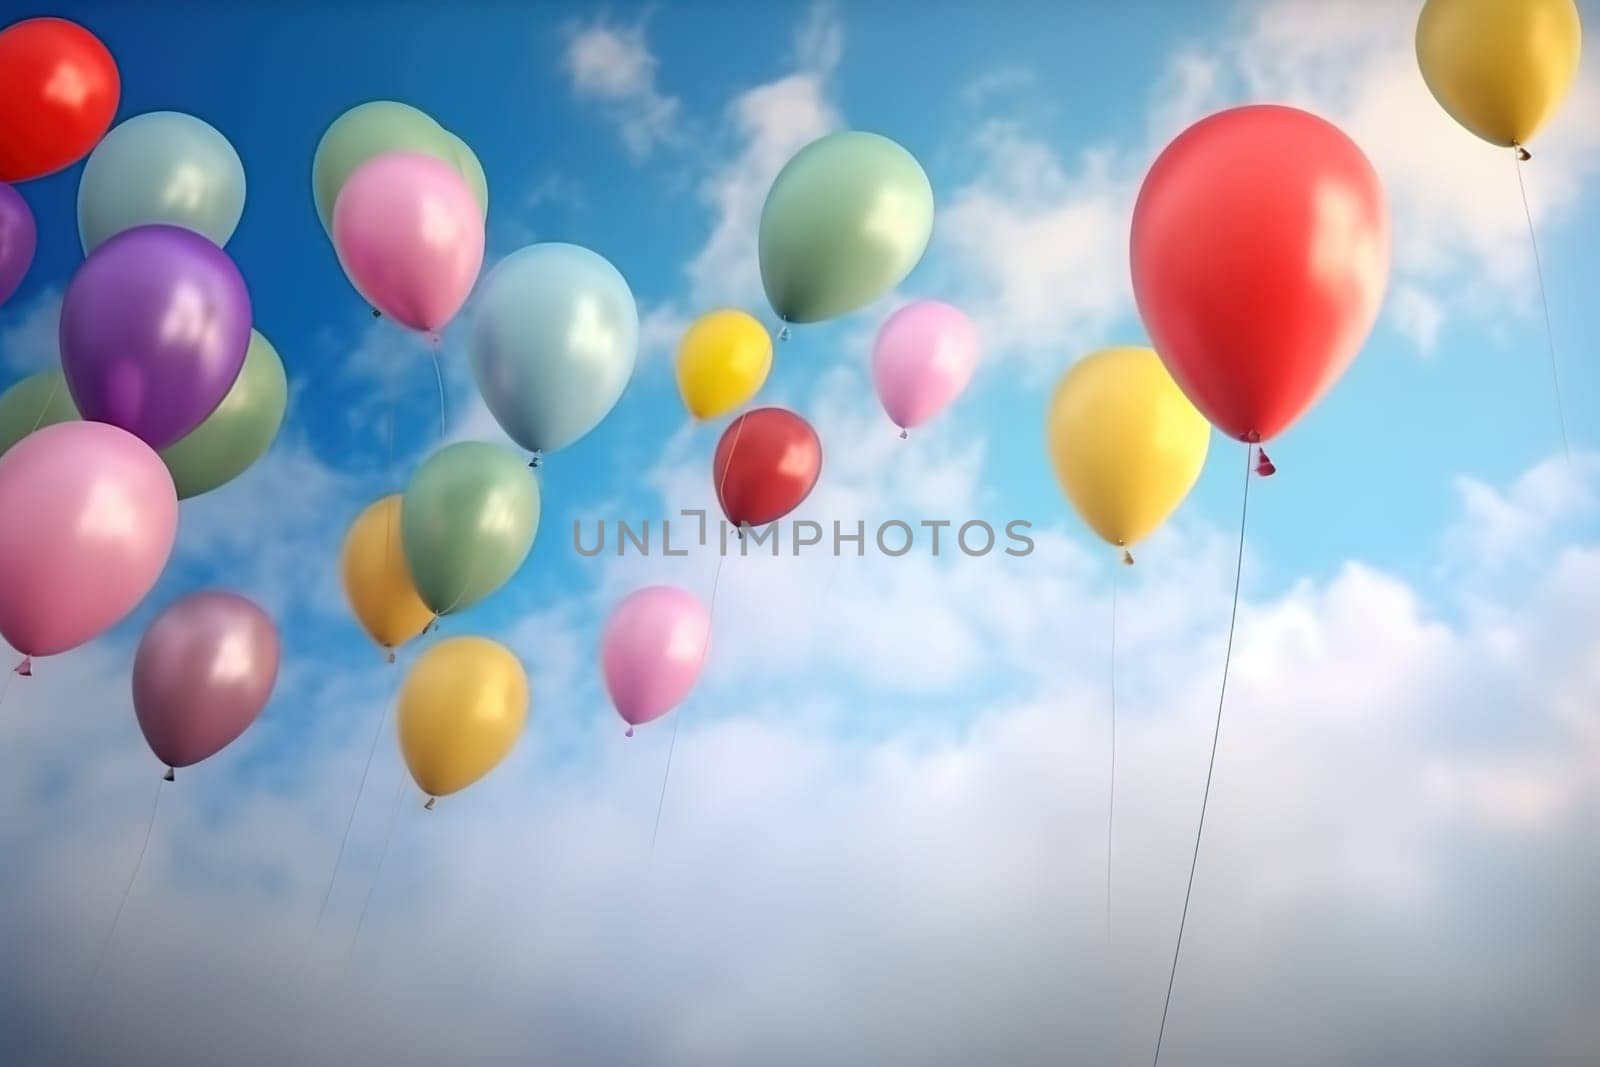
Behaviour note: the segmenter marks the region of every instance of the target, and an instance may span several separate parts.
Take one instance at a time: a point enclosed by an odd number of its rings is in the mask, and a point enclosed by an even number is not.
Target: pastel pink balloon
[[[872,370],[877,391],[888,417],[903,429],[921,425],[945,409],[967,386],[975,370],[979,352],[979,337],[975,326],[961,310],[940,301],[923,300],[909,304],[891,315],[880,329],[872,352]]]
[[[137,647],[132,674],[133,700],[138,723],[153,753],[170,768],[189,766],[211,756],[239,737],[257,718],[271,695],[279,668],[280,644],[277,629],[271,618],[251,600],[231,592],[209,591],[190,594],[168,606],[149,626]]]
[[[649,586],[632,593],[615,607],[603,631],[601,656],[604,679],[609,696],[621,717],[632,727],[657,719],[682,702],[695,685],[708,651],[711,618],[699,599],[678,587]]]
[[[437,332],[455,316],[467,298],[482,266],[485,239],[483,215],[470,188],[455,168],[428,154],[392,151],[372,158],[353,171],[339,192],[333,211],[332,239],[339,259],[352,284],[379,311],[413,330]]]
[[[72,420],[36,430],[0,456],[0,635],[27,656],[58,654],[90,640],[127,615],[155,585],[173,548],[179,510],[173,481],[160,457],[136,436],[109,424]]]

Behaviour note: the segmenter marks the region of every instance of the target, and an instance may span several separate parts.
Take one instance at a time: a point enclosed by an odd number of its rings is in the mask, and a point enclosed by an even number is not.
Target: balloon
[[[222,401],[198,427],[160,453],[172,475],[180,500],[206,493],[234,479],[263,455],[275,439],[285,413],[287,398],[287,378],[279,355],[266,338],[252,328],[243,367]]]
[[[407,564],[402,543],[401,494],[388,495],[365,508],[351,526],[345,538],[341,558],[345,595],[360,625],[379,646],[391,650],[423,632],[434,616],[417,591]]]
[[[191,230],[169,225],[150,225],[122,232],[98,247],[79,268],[67,288],[60,315],[61,363],[76,406],[85,419],[109,423],[130,431],[155,448],[164,448],[197,427],[220,403],[239,375],[250,339],[251,309],[245,282],[224,251]]]
[[[621,274],[604,258],[585,248],[565,243],[544,243],[523,248],[505,258],[488,276],[480,295],[467,350],[477,384],[493,416],[512,439],[529,451],[552,451],[566,446],[592,430],[615,405],[633,373],[638,345],[638,317],[633,295]]]
[[[111,124],[120,95],[120,80],[115,62],[106,47],[84,27],[60,18],[37,18],[20,21],[0,31],[0,181],[16,182],[44,176],[69,166],[89,152]]]
[[[748,402],[761,388],[768,376],[772,362],[772,343],[765,328],[753,317],[742,311],[726,309],[709,313],[696,320],[685,333],[678,350],[676,369],[678,386],[685,405],[694,417],[704,419],[716,417]]]
[[[724,432],[714,453],[713,476],[718,499],[727,518],[736,525],[760,526],[779,519],[794,509],[807,497],[819,478],[822,460],[821,444],[811,426],[801,417],[783,408],[769,407],[752,410],[733,421]]]
[[[1556,112],[1575,79],[1581,50],[1581,28],[1578,6],[1571,0],[1427,0],[1420,13],[1416,34],[1416,52],[1424,82],[1447,113],[1469,131],[1494,145],[1522,146]]]
[[[502,644],[480,637],[456,637],[429,646],[410,669],[400,693],[397,716],[399,740],[406,765],[420,789],[431,798],[452,794],[476,782],[502,761],[514,745],[526,721],[529,702],[528,681],[521,663]]]
[[[633,728],[659,718],[682,702],[696,683],[707,653],[712,618],[697,597],[673,586],[650,586],[631,593],[616,606],[605,626],[601,644],[601,664],[607,692],[619,715],[629,724],[628,735],[632,736]]]
[[[340,191],[351,174],[363,164],[378,155],[398,151],[421,152],[445,162],[460,172],[474,191],[482,216],[487,217],[487,184],[471,171],[482,171],[473,155],[467,167],[459,149],[466,146],[426,114],[406,104],[383,100],[361,104],[345,112],[331,124],[319,142],[313,161],[312,181],[315,206],[324,229],[332,236],[334,208]]]
[[[0,635],[27,656],[52,655],[85,643],[127,615],[149,591],[163,570],[174,543],[178,510],[171,480],[159,457],[137,438],[116,427],[97,422],[76,421],[50,426],[29,435],[0,457],[0,603]]]
[[[460,137],[446,130],[445,134],[452,147],[452,156],[451,160],[466,181],[480,207],[486,223],[488,206],[488,186],[487,177],[482,165],[475,153]]]
[[[431,156],[414,152],[391,152],[363,163],[345,182],[335,206],[332,234],[338,258],[353,285],[375,308],[413,330],[436,332],[449,322],[464,303],[482,266],[485,236],[483,216],[463,178],[451,166]]]
[[[979,351],[978,331],[969,318],[954,306],[934,300],[921,300],[899,309],[885,321],[877,336],[872,353],[872,372],[878,395],[890,419],[903,430],[924,423],[944,410],[965,389],[975,369]]]
[[[25,436],[43,427],[79,418],[61,371],[55,369],[29,376],[17,382],[0,395],[0,455],[4,453]]]
[[[847,131],[827,135],[802,149],[778,174],[765,201],[759,228],[759,263],[765,291],[773,309],[785,322],[804,323],[830,319],[869,304],[901,282],[920,261],[931,234],[934,205],[930,182],[915,158],[896,142],[871,132]]]
[[[402,541],[405,558],[419,594],[432,611],[441,616],[473,604],[498,588],[520,568],[534,542],[540,511],[538,482],[514,453],[500,446],[481,442],[459,442],[436,451],[417,469],[406,489],[402,506]]]
[[[225,245],[237,226],[244,208],[246,182],[244,168],[234,148],[219,131],[194,116],[172,111],[159,111],[136,115],[113,128],[88,157],[78,188],[78,226],[86,254],[115,234],[144,224],[167,223],[193,230],[219,246]]]
[[[1103,539],[1125,549],[1141,540],[1162,523],[1186,497],[1201,472],[1208,450],[1210,426],[1177,387],[1154,351],[1140,347],[1113,347],[1095,352],[1068,369],[1050,402],[1046,425],[1046,446],[1065,495],[1087,524]]]
[[[239,737],[261,713],[272,692],[279,668],[280,644],[276,626],[263,610],[247,598],[230,592],[208,591],[190,594],[168,606],[148,627],[136,651],[132,675],[133,702],[140,729],[155,756],[170,768],[189,766],[210,757]]]
[[[1143,182],[1132,219],[1131,266],[1136,303],[1157,352],[1189,399],[1220,430],[1243,441],[1264,442],[1280,433],[1325,393],[1352,361],[1374,322],[1384,293],[1389,264],[1389,223],[1380,180],[1358,147],[1333,125],[1304,111],[1277,105],[1253,105],[1219,112],[1188,128],[1161,153]]]
[[[36,249],[37,237],[36,224],[27,203],[15,189],[8,185],[0,184],[0,305],[4,304],[18,289],[30,266]]]

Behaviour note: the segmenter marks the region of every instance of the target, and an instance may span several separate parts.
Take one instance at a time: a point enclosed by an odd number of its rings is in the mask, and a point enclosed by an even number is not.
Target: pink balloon
[[[174,544],[179,509],[172,479],[159,456],[133,434],[108,424],[71,420],[30,433],[0,457],[0,635],[27,656],[56,654],[85,643],[123,618],[144,598],[161,574]]]
[[[974,373],[979,351],[979,337],[975,326],[961,310],[942,302],[924,299],[901,308],[887,319],[877,335],[872,356],[873,377],[880,399],[891,420],[904,429],[924,423],[945,409],[966,387]]]
[[[280,647],[277,630],[271,618],[248,598],[228,592],[209,591],[191,594],[170,605],[150,625],[137,648],[132,675],[133,702],[139,725],[153,753],[170,768],[189,766],[211,756],[239,737],[258,716],[271,695],[278,671]]]
[[[615,607],[603,631],[601,658],[606,687],[614,706],[630,728],[652,721],[670,711],[686,697],[696,682],[708,651],[711,618],[697,597],[677,587],[649,586],[632,593]]]
[[[342,267],[358,291],[380,312],[414,330],[436,332],[454,317],[467,298],[482,266],[485,239],[483,215],[469,187],[456,169],[434,157],[417,152],[392,152],[373,157],[352,172],[339,192],[333,211],[332,239]]]

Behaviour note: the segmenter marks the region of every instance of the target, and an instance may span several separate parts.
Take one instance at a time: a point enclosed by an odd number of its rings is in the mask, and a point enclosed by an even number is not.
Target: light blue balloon
[[[235,149],[221,133],[197,117],[177,112],[159,111],[136,115],[111,130],[88,157],[79,186],[78,217],[80,236],[86,254],[115,234],[142,225],[165,223],[191,229],[222,247],[232,235],[243,213],[246,188],[245,172]]]
[[[605,258],[583,247],[562,243],[542,243],[520,249],[497,264],[480,288],[468,350],[476,382],[488,408],[508,435],[526,450],[548,452],[567,446],[593,429],[617,403],[632,374],[637,354],[639,325],[636,304],[625,279]]]

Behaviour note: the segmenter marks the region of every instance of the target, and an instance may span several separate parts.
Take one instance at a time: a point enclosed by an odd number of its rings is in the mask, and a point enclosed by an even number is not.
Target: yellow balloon
[[[1115,347],[1093,352],[1068,370],[1054,393],[1047,416],[1046,443],[1055,471],[1068,499],[1090,527],[1104,539],[1125,549],[1148,535],[1176,509],[1196,482],[1207,454],[1211,428],[1171,378],[1155,352],[1143,347]]]
[[[411,667],[400,694],[397,717],[399,740],[405,761],[419,788],[431,798],[452,794],[481,779],[507,755],[522,731],[528,712],[528,682],[520,661],[500,643],[481,637],[456,637],[432,645]]]
[[[724,309],[706,314],[690,326],[680,344],[677,357],[677,381],[686,407],[696,418],[707,419],[725,413],[747,402],[760,390],[772,367],[772,344],[769,335],[759,321],[743,311]]]
[[[1581,24],[1574,0],[1428,0],[1421,11],[1416,32],[1416,51],[1423,78],[1436,99],[1457,122],[1481,138],[1499,146],[1521,146],[1554,114],[1571,86],[1577,70],[1581,48]]]
[[[421,633],[434,617],[415,588],[401,545],[401,494],[392,494],[370,505],[357,518],[346,535],[342,552],[342,576],[346,596],[362,628],[380,645],[391,650]]]

